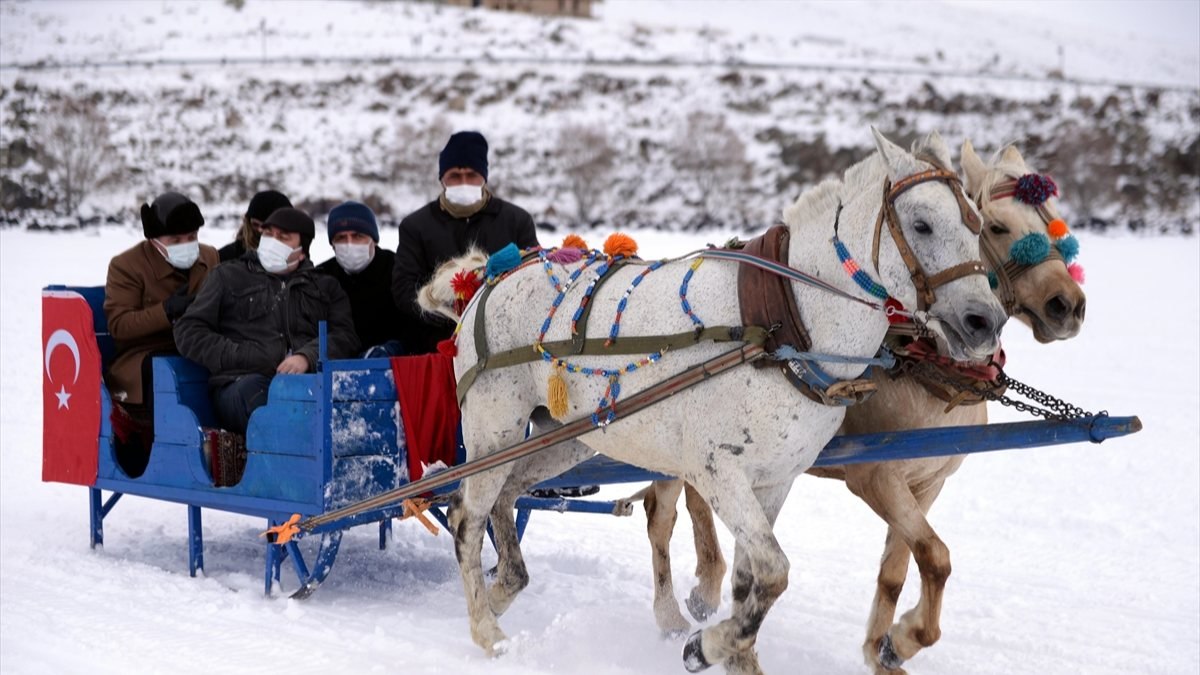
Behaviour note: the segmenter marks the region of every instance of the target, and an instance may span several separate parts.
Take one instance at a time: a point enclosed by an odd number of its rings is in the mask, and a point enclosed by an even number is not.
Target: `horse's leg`
[[[455,538],[455,551],[463,581],[472,638],[489,656],[496,654],[496,645],[506,638],[490,605],[481,562],[482,546],[489,514],[493,509],[513,469],[513,465],[505,465],[463,479],[451,503],[450,522]],[[481,457],[514,443],[524,437],[524,425],[494,433],[464,424],[464,440],[469,450],[469,459]]]
[[[864,644],[864,655],[868,664],[879,673],[900,673],[900,666],[922,648],[933,644],[940,635],[936,619],[929,625],[924,620],[932,613],[940,613],[941,591],[950,572],[949,553],[924,516],[941,487],[942,479],[915,493],[898,472],[884,466],[870,472],[870,480],[855,481],[851,488],[890,526],[877,585],[877,591]],[[922,579],[922,597],[917,606],[888,631],[907,571],[909,549],[914,553]]]
[[[884,667],[893,666],[893,672],[905,661],[912,658],[917,652],[934,644],[940,637],[940,615],[945,584],[951,572],[951,566],[948,548],[928,523],[925,515],[936,499],[944,483],[944,479],[939,479],[930,485],[919,488],[915,494],[919,509],[912,519],[921,535],[908,543],[921,575],[921,596],[917,605],[905,613],[892,629],[880,650],[880,662]]]
[[[898,534],[889,527],[885,540],[885,544],[877,580],[877,586],[867,626],[867,634],[863,646],[863,652],[866,663],[878,675],[889,671],[880,665],[879,650],[893,622],[897,603],[904,585],[909,564],[909,548]],[[893,670],[892,673],[904,672]]]
[[[720,604],[721,585],[726,569],[726,564],[722,554],[711,509],[708,504],[690,484],[685,484],[685,497],[688,510],[692,520],[695,547],[697,558],[696,574],[698,582],[687,599],[686,604],[692,616],[699,621],[706,620],[715,613]]]
[[[699,477],[693,484],[735,536],[738,546],[735,555],[732,616],[716,625],[692,634],[684,648],[685,667],[693,673],[725,660],[726,672],[738,675],[757,675],[761,672],[753,650],[761,624],[770,608],[788,585],[789,563],[772,531],[773,523],[790,489],[790,481],[781,485],[751,489],[745,477],[737,472],[718,472]]]
[[[690,628],[689,622],[683,617],[674,593],[671,567],[670,542],[677,516],[677,502],[685,482],[677,480],[655,481],[645,493],[643,501],[647,517],[647,532],[652,552],[652,562],[654,578],[654,599],[653,606],[656,623],[666,637],[683,637]]]

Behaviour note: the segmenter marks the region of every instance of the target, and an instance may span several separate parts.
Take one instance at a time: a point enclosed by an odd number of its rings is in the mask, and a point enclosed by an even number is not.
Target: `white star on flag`
[[[72,394],[66,392],[65,385],[62,385],[59,392],[54,395],[58,398],[58,409],[66,408],[69,409],[68,401]]]

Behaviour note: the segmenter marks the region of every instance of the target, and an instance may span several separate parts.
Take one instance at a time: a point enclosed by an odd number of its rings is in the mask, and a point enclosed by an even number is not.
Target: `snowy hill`
[[[869,150],[871,123],[902,141],[936,128],[954,144],[969,136],[980,149],[1017,141],[1037,165],[1074,178],[1063,185],[1065,206],[1076,223],[1194,229],[1200,222],[1200,57],[1194,44],[1026,21],[1020,12],[992,13],[986,5],[934,3],[772,3],[602,2],[597,20],[550,18],[402,2],[247,2],[240,12],[223,3],[183,2],[5,3],[0,6],[0,107],[3,111],[0,206],[12,222],[46,221],[46,210],[131,220],[135,206],[169,186],[193,195],[208,214],[240,214],[249,195],[265,184],[283,189],[316,213],[345,198],[366,199],[386,215],[401,217],[436,193],[436,154],[450,130],[482,129],[492,143],[492,185],[546,222],[573,225],[586,220],[621,226],[759,228],[804,188],[846,167]],[[90,156],[105,158],[92,188],[76,209],[48,148],[49,131],[67,110],[83,110],[96,121],[81,137],[101,137]]]

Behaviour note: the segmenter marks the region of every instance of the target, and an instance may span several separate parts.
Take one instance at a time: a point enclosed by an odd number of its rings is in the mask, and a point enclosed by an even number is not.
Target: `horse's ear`
[[[924,159],[932,159],[934,164],[947,170],[953,170],[953,162],[947,145],[938,132],[932,131],[914,145],[913,154]]]
[[[1005,164],[1014,164],[1021,167],[1026,166],[1022,155],[1015,145],[1009,144],[1003,150],[1000,159],[1001,162]]]
[[[966,177],[965,186],[968,193],[974,195],[980,190],[987,173],[987,168],[983,161],[976,153],[969,139],[963,141],[961,152],[961,164]]]
[[[919,164],[911,154],[889,140],[872,125],[871,129],[877,149],[888,168],[889,176],[893,182],[900,180],[919,171]]]

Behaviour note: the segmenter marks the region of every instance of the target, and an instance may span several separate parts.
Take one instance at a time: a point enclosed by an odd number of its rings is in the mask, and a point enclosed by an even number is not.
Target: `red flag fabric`
[[[419,480],[423,474],[422,464],[429,465],[441,460],[447,467],[454,465],[456,459],[457,437],[460,415],[456,394],[456,386],[451,358],[439,353],[410,356],[392,357],[391,365],[406,436],[409,481]]]
[[[83,296],[71,291],[43,291],[42,304],[43,378],[43,480],[91,486],[95,484],[98,470],[98,449],[101,415],[101,356],[94,331],[92,311]]]

